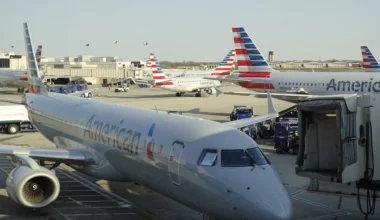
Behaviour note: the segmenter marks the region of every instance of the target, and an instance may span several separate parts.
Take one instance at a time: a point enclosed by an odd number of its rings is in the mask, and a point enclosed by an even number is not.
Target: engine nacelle
[[[41,208],[46,206],[50,204],[57,199],[60,191],[60,184],[58,179],[55,174],[51,171],[41,166],[40,169],[32,169],[27,166],[22,165],[15,168],[9,175],[6,181],[6,187],[9,197],[13,199],[16,202],[26,207],[33,208]]]
[[[215,94],[216,93],[216,89],[214,88],[209,88],[211,89],[207,89],[206,92],[211,95],[211,94]]]

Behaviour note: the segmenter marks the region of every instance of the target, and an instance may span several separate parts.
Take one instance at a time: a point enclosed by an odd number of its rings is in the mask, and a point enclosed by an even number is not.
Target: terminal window
[[[0,68],[10,68],[10,60],[8,59],[0,59]]]

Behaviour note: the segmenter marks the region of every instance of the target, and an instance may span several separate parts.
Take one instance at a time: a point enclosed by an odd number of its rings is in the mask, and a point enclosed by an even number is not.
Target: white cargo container
[[[29,120],[28,115],[27,108],[23,105],[14,105],[10,106],[0,106],[0,130],[7,133],[11,134],[15,134],[19,132],[20,130],[21,132],[28,131],[36,131],[36,130]]]

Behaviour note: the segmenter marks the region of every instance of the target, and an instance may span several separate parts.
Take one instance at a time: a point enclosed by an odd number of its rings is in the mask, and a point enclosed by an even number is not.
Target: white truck
[[[30,121],[29,122],[28,113],[26,107],[23,105],[13,105],[11,106],[0,106],[0,130],[1,130],[6,133],[11,134],[15,134],[19,132],[30,131],[37,131]]]

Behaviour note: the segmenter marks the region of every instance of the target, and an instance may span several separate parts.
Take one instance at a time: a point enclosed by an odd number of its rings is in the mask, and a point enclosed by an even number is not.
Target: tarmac
[[[145,187],[134,183],[111,182],[92,178],[77,172],[64,165],[60,165],[57,171],[57,176],[61,182],[61,192],[57,200],[47,207],[37,210],[28,209],[19,205],[9,198],[5,186],[6,178],[12,167],[6,157],[0,157],[0,219],[82,219],[171,219],[198,220],[205,219],[202,214]],[[267,112],[267,98],[258,98],[251,96],[242,96],[222,95],[218,96],[202,93],[202,97],[197,97],[193,94],[185,94],[181,97],[175,97],[174,93],[156,88],[140,88],[133,85],[129,91],[117,93],[107,88],[96,86],[100,89],[95,91],[93,99],[146,108],[162,110],[181,110],[186,115],[222,122],[229,121],[229,117],[234,105],[245,105],[253,107],[254,115],[261,115]],[[273,148],[273,141],[269,139],[258,139],[258,144],[279,174],[292,199],[295,220],[335,220],[340,219],[355,220],[364,218],[357,205],[356,196],[334,193],[329,193],[328,184],[324,184],[324,189],[317,192],[308,190],[310,183],[309,179],[297,176],[294,171],[296,156],[289,154],[276,154]],[[24,145],[45,148],[54,148],[53,144],[46,139],[38,132],[26,132],[13,135],[5,134],[0,134],[0,144],[15,145]],[[4,98],[21,98],[14,88],[0,88],[0,95]],[[293,105],[284,101],[273,99],[275,107],[279,111]],[[220,90],[237,91],[247,91],[235,85],[227,85]],[[368,219],[380,219],[380,212],[378,208]],[[361,202],[364,206],[366,201],[362,198]],[[10,105],[7,103],[0,103],[0,105]]]

